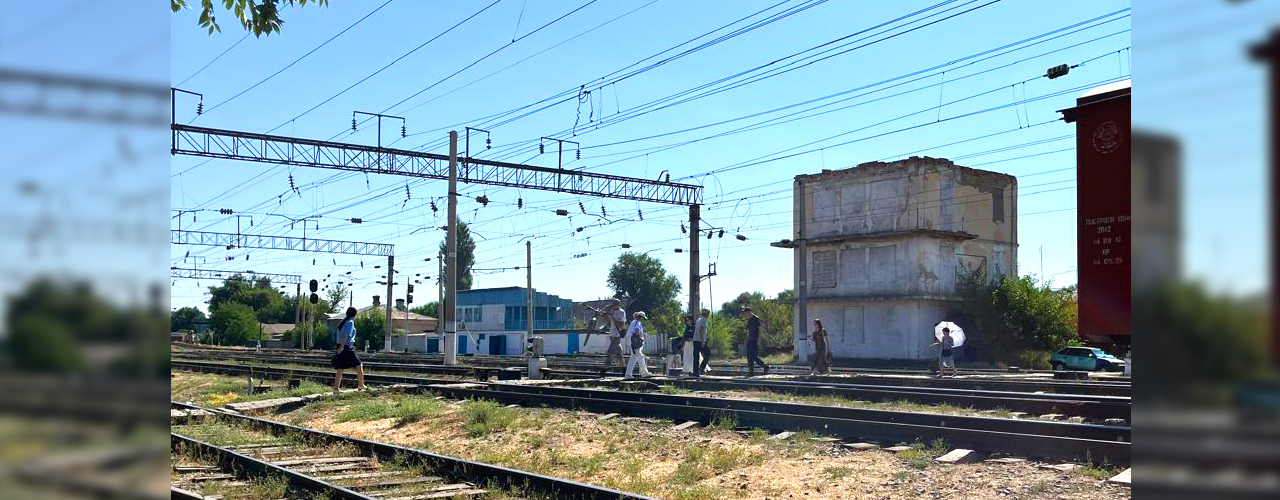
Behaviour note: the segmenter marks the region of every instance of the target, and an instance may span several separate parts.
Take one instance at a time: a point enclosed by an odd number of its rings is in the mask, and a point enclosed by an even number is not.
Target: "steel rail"
[[[398,456],[416,460],[432,469],[434,473],[443,474],[456,479],[469,479],[487,487],[494,485],[523,490],[533,490],[558,499],[581,500],[652,500],[649,497],[530,472],[442,455],[395,445],[345,436],[244,415],[217,412],[220,417],[234,419],[276,435],[302,435],[314,442],[354,445],[362,454],[378,457],[383,460],[391,460]],[[171,402],[172,407],[193,410],[208,410],[198,406],[185,403]]]

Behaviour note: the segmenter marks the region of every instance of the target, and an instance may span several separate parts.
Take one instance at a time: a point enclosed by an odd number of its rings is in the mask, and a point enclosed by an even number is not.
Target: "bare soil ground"
[[[944,446],[917,443],[915,449],[897,455],[881,450],[853,451],[809,433],[799,433],[784,441],[771,440],[764,431],[742,432],[733,430],[733,421],[675,431],[673,421],[621,417],[605,420],[592,413],[551,409],[506,408],[491,402],[437,400],[430,396],[354,394],[321,401],[286,414],[268,417],[316,429],[422,449],[430,452],[507,466],[662,498],[683,499],[805,499],[828,498],[855,499],[938,498],[963,499],[1129,499],[1130,488],[1105,484],[1105,478],[1119,471],[1086,467],[1072,472],[1043,468],[1048,464],[983,462],[947,466],[931,460],[947,450]]]

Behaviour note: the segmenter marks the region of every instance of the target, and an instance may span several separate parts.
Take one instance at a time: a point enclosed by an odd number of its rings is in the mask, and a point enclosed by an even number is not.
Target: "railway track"
[[[171,434],[171,451],[174,463],[171,481],[174,498],[203,498],[210,494],[256,498],[302,498],[381,499],[385,500],[558,498],[580,500],[643,499],[647,497],[528,472],[429,453],[423,451],[317,431],[286,424],[172,401],[174,423]]]
[[[856,400],[887,402],[905,401],[915,403],[936,405],[941,404],[985,410],[999,410],[1036,415],[1050,415],[1077,416],[1098,421],[1129,418],[1130,402],[1128,397],[1027,393],[859,384],[834,384],[768,379],[652,379],[656,383],[693,390],[714,391],[763,391],[804,396],[836,396]],[[366,374],[366,380],[384,380],[390,383],[426,384],[431,383],[449,383],[450,379],[421,379],[410,376],[397,377],[393,375]],[[595,385],[617,386],[620,382],[595,379],[566,380],[566,385],[583,387]],[[215,364],[186,359],[174,361],[176,367],[192,368]],[[287,374],[289,369],[258,366],[254,370],[276,370],[274,375]],[[241,370],[230,370],[225,372],[241,374]]]
[[[263,349],[255,351],[189,344],[176,344],[187,352],[216,353],[231,353],[241,355],[263,355],[294,359],[305,358],[315,358],[327,363],[327,356],[314,350],[290,349]],[[442,368],[465,369],[465,367],[444,367],[442,354],[393,353],[369,353],[361,355],[362,359],[377,363],[438,366]],[[545,356],[551,366],[579,370],[599,370],[603,365],[604,355],[591,353],[555,354]],[[459,360],[472,367],[484,367],[495,368],[510,367],[525,368],[525,358],[515,356],[506,356],[469,354],[459,356]],[[926,375],[934,372],[923,369],[859,367],[832,367],[832,373],[839,374]],[[711,374],[732,376],[746,373],[746,366],[742,364],[713,362],[709,367]],[[1008,370],[989,368],[962,368],[958,371],[962,375],[1011,375]],[[777,374],[809,375],[809,367],[792,365],[773,365],[773,369]],[[1047,370],[1027,370],[1023,369],[1013,373],[1019,375],[1049,375],[1054,372]],[[1104,381],[1129,383],[1128,377],[1108,376]],[[650,366],[660,368],[665,366],[664,360],[659,358]]]
[[[1041,392],[1060,394],[1097,395],[1129,397],[1131,384],[1125,382],[1034,380],[1002,378],[940,378],[925,376],[866,374],[815,376],[804,374],[796,376],[806,381],[834,384],[888,385],[906,387],[929,387],[946,389],[1036,393]],[[255,354],[250,352],[232,353],[209,349],[213,352],[174,352],[174,360],[222,359],[227,361],[260,362],[322,367],[329,367],[329,358],[316,354],[300,354],[307,351],[296,351],[297,357],[286,357],[267,352]],[[370,356],[363,360],[366,369],[373,370],[462,377],[474,377],[483,381],[496,376],[501,368],[517,368],[523,373],[525,367],[469,367],[381,362]],[[543,370],[548,376],[567,379],[594,379],[600,377],[601,366],[595,366],[585,369],[569,369],[562,367],[554,367]],[[622,368],[612,368],[608,373],[621,376]],[[513,360],[523,362],[524,357]]]
[[[730,418],[741,426],[781,432],[806,430],[847,439],[891,443],[942,440],[956,447],[1028,457],[1128,465],[1130,457],[1130,427],[903,412],[676,395],[507,383],[469,383],[445,382],[399,376],[366,375],[366,382],[373,384],[417,384],[417,390],[456,399],[484,399],[530,407],[550,407],[707,423]],[[213,363],[175,362],[174,368],[237,374],[245,374],[250,367]],[[327,379],[332,376],[329,372],[260,368],[255,369],[260,376],[288,376]]]
[[[1131,402],[1129,397],[992,391],[922,387],[890,386],[852,383],[834,384],[815,382],[765,379],[697,379],[676,378],[672,379],[651,379],[655,383],[695,391],[760,391],[801,396],[834,396],[854,400],[878,402],[907,402],[932,405],[946,405],[983,410],[999,410],[1036,415],[1051,415],[1076,416],[1099,421],[1110,419],[1130,420]],[[572,386],[619,385],[617,381],[604,382],[578,380]]]

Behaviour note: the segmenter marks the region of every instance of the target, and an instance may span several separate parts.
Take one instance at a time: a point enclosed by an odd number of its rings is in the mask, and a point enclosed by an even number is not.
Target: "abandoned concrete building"
[[[797,176],[794,183],[794,285],[797,292],[796,323],[796,351],[801,361],[807,362],[812,349],[807,340],[815,319],[821,319],[829,335],[834,358],[922,360],[936,357],[931,328],[958,305],[957,284],[965,273],[975,273],[980,279],[995,280],[1000,276],[1016,274],[1017,231],[1016,178],[1005,174],[959,166],[946,159],[912,157],[901,161],[865,163],[851,168]]]

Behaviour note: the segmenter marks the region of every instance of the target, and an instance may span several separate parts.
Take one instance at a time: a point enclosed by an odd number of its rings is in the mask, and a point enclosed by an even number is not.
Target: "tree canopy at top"
[[[256,36],[269,35],[273,32],[279,33],[284,20],[279,17],[279,5],[296,5],[300,7],[310,3],[327,6],[328,0],[260,0],[256,2],[252,0],[221,0],[224,9],[232,11],[244,29],[251,31]],[[216,19],[214,5],[214,0],[201,0],[201,11],[198,22],[200,26],[207,29],[209,34],[216,31],[220,33],[221,28]],[[171,0],[171,10],[175,13],[186,8],[190,8],[186,0]]]

